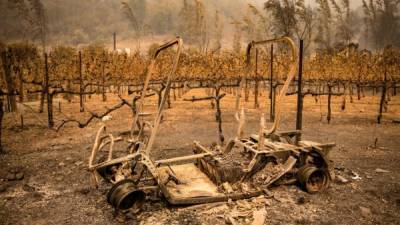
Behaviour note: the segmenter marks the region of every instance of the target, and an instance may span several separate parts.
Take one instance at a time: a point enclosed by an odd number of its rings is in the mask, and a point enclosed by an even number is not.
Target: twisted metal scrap
[[[280,113],[281,115],[281,103],[286,94],[290,84],[294,78],[296,74],[297,70],[298,59],[297,54],[298,56],[298,50],[294,42],[291,38],[287,37],[278,38],[274,39],[255,42],[255,41],[249,42],[246,53],[246,66],[247,72],[246,74],[250,72],[251,50],[256,47],[271,43],[280,42],[288,44],[290,46],[292,54],[292,58],[291,65],[288,76],[283,86],[277,99],[276,110],[276,114],[274,122],[272,126],[269,130],[264,130],[264,134],[268,135],[274,133],[277,129],[281,118]],[[242,77],[242,80],[240,85],[240,89],[239,93],[243,93],[243,84],[246,80],[246,75]],[[237,99],[237,110],[236,114],[239,114],[239,106],[241,94],[238,94]],[[245,126],[239,126],[239,130],[238,133],[242,133],[241,129]],[[243,100],[242,103],[242,110],[243,108]],[[264,115],[261,115],[263,120]]]

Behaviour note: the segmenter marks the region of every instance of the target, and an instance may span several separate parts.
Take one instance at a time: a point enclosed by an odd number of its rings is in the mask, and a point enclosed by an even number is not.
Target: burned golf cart
[[[192,155],[157,160],[153,160],[150,156],[162,116],[167,97],[170,91],[173,77],[177,68],[182,47],[182,40],[178,38],[159,47],[155,52],[147,71],[147,75],[137,107],[137,111],[132,125],[130,137],[125,140],[127,147],[126,155],[119,157],[114,157],[113,147],[115,142],[122,140],[110,134],[105,134],[105,126],[101,127],[97,134],[89,161],[89,169],[93,175],[93,179],[96,186],[101,178],[113,185],[107,195],[108,202],[118,210],[124,210],[139,209],[149,194],[161,194],[170,204],[177,205],[197,204],[249,198],[262,195],[270,185],[296,183],[307,192],[315,193],[325,189],[329,184],[331,179],[329,169],[328,153],[335,144],[323,144],[307,141],[299,141],[297,138],[301,131],[281,132],[276,131],[280,120],[281,102],[287,90],[297,71],[297,48],[291,39],[285,37],[261,42],[250,42],[247,51],[247,67],[250,67],[251,50],[267,43],[280,42],[288,44],[293,54],[289,74],[277,99],[276,118],[270,131],[265,129],[264,116],[261,112],[261,119],[260,126],[256,133],[247,137],[243,137],[243,128],[245,124],[243,107],[236,114],[239,124],[236,136],[229,141],[226,146],[208,147],[202,145],[198,142],[194,142]],[[161,51],[177,45],[177,49],[172,69],[168,75],[165,91],[163,95],[153,123],[145,120],[143,116],[144,102],[150,83],[154,65]],[[106,157],[101,159],[99,152],[105,153]],[[240,102],[240,93],[237,100]]]

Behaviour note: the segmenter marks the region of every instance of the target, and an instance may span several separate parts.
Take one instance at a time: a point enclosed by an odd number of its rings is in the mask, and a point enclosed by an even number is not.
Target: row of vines
[[[55,126],[52,113],[53,107],[53,97],[59,95],[70,101],[73,95],[79,96],[81,112],[85,111],[84,101],[86,97],[95,94],[101,94],[103,101],[107,100],[107,92],[136,94],[133,100],[126,100],[121,97],[121,104],[110,109],[117,109],[125,105],[130,106],[134,114],[137,94],[141,92],[150,58],[157,45],[153,45],[146,54],[135,53],[131,55],[111,52],[100,46],[92,45],[79,50],[69,47],[60,46],[55,48],[50,53],[42,53],[37,46],[30,44],[14,44],[10,45],[0,45],[1,58],[0,81],[0,90],[1,118],[5,111],[17,111],[17,102],[22,104],[27,101],[40,101],[39,113],[43,112],[47,101],[48,125],[51,129]],[[331,119],[330,98],[336,95],[349,96],[351,103],[355,94],[359,100],[363,95],[364,90],[372,90],[374,94],[380,91],[381,99],[378,112],[378,123],[381,122],[382,112],[386,108],[391,95],[396,95],[397,84],[400,80],[400,51],[392,47],[388,47],[380,51],[372,52],[365,50],[359,51],[356,46],[351,45],[343,49],[326,52],[319,52],[305,57],[303,61],[303,84],[302,96],[311,95],[328,95],[328,123]],[[258,107],[259,87],[270,91],[271,107],[271,119],[273,119],[274,96],[277,90],[283,83],[289,68],[289,56],[284,48],[273,50],[271,45],[254,52],[257,59],[252,61],[251,70],[246,69],[244,54],[239,54],[228,52],[203,54],[192,50],[185,50],[181,56],[179,65],[172,89],[185,89],[198,87],[211,89],[210,96],[204,99],[215,100],[217,107],[217,120],[221,124],[219,100],[225,95],[221,90],[229,94],[236,94],[242,77],[246,75],[245,98],[249,102],[249,90],[254,89],[254,106]],[[171,68],[175,51],[171,50],[162,54],[158,60],[153,76],[151,88],[154,95],[158,95],[159,99],[165,87],[165,76]],[[91,118],[83,123],[78,121],[66,120],[55,129],[58,130],[67,122],[73,121],[78,123],[80,127],[84,127],[94,118],[100,118],[113,110],[109,110],[101,115],[93,113]],[[294,84],[289,95],[298,93]],[[265,88],[259,86],[264,83]]]

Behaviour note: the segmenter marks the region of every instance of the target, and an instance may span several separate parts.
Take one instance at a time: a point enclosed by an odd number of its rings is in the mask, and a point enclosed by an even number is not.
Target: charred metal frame
[[[97,133],[95,141],[89,161],[89,170],[93,175],[94,185],[98,186],[100,176],[114,185],[108,195],[109,202],[118,209],[125,209],[127,205],[143,200],[144,192],[148,190],[159,189],[165,198],[172,204],[195,204],[248,198],[261,195],[268,186],[278,181],[287,173],[298,174],[292,179],[300,181],[304,188],[310,192],[316,192],[324,189],[328,186],[330,178],[329,171],[329,162],[326,158],[334,144],[321,144],[312,142],[300,141],[297,146],[293,140],[301,131],[276,132],[280,119],[280,103],[286,94],[288,88],[296,73],[297,67],[297,49],[293,41],[287,37],[257,42],[250,42],[247,48],[246,68],[250,71],[251,50],[265,44],[276,42],[286,43],[290,46],[293,58],[288,77],[279,95],[277,113],[273,125],[269,130],[265,129],[264,113],[261,113],[260,128],[258,134],[243,139],[243,130],[245,123],[245,116],[244,107],[237,109],[236,118],[239,124],[236,136],[228,142],[225,148],[219,147],[219,151],[205,147],[194,141],[193,155],[157,160],[151,160],[150,154],[161,120],[165,104],[171,88],[171,84],[178,65],[183,43],[180,37],[159,47],[154,54],[148,69],[137,112],[132,123],[128,149],[129,153],[125,156],[113,159],[113,147],[115,142],[123,140],[110,134],[102,136],[106,126],[101,127]],[[184,183],[176,175],[170,165],[195,160],[197,168],[217,185],[224,183],[248,182],[254,174],[264,168],[267,162],[272,162],[277,165],[282,165],[282,169],[263,185],[244,192],[222,193],[215,196],[201,196],[193,198],[175,197],[171,195],[168,184],[171,180],[177,185]],[[172,69],[168,75],[165,89],[153,123],[145,121],[139,121],[144,109],[144,101],[157,57],[162,51],[176,45],[177,49]],[[230,152],[234,148],[238,148],[251,159],[248,165],[234,168],[237,173],[235,177],[226,178],[224,168],[220,164],[220,157]],[[97,154],[109,145],[107,157],[102,162],[96,163]],[[321,174],[322,184],[318,187],[308,181],[317,173]],[[243,75],[237,98],[237,106],[240,106],[240,97],[246,77]],[[145,127],[149,127],[150,133],[148,139],[143,135]],[[166,169],[166,177],[160,174],[160,168]],[[112,176],[107,175],[112,172]]]

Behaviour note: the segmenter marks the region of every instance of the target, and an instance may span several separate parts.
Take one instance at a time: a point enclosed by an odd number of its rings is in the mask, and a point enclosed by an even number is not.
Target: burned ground
[[[6,113],[3,129],[3,142],[7,153],[0,156],[1,165],[0,202],[0,224],[118,224],[122,223],[155,224],[225,224],[229,219],[239,224],[252,223],[253,213],[258,211],[265,212],[268,224],[400,224],[400,194],[400,163],[400,125],[391,121],[400,115],[400,97],[392,97],[382,124],[376,124],[379,96],[368,96],[347,104],[345,111],[340,110],[341,98],[333,98],[333,117],[331,124],[327,124],[324,116],[326,112],[326,98],[322,96],[317,103],[314,98],[306,97],[304,105],[303,139],[321,142],[336,142],[337,146],[330,154],[335,173],[342,178],[333,182],[330,188],[322,193],[311,195],[304,192],[296,186],[281,186],[272,188],[263,196],[252,199],[205,205],[184,207],[169,206],[163,199],[152,198],[148,200],[142,211],[131,219],[123,221],[121,217],[115,215],[105,196],[110,186],[103,184],[96,190],[90,186],[90,175],[86,168],[88,159],[95,135],[102,122],[95,122],[82,130],[71,124],[57,133],[40,124],[35,115],[26,110],[24,130],[19,127],[18,117]],[[209,102],[190,103],[179,100],[172,102],[172,108],[165,111],[164,120],[158,133],[155,149],[152,153],[153,158],[162,158],[191,153],[192,144],[195,139],[208,146],[217,141],[217,124],[215,120],[215,110],[211,108]],[[235,134],[237,126],[234,116],[234,96],[228,94],[222,101],[223,132],[227,138]],[[120,132],[128,130],[131,119],[130,108],[124,108],[112,113],[112,119],[106,122],[108,130],[116,135]],[[283,118],[280,130],[294,129],[295,121],[295,97],[290,97],[284,105]],[[79,103],[76,99],[73,103],[62,102],[62,114],[55,109],[55,118],[63,118],[63,114],[83,120],[88,114],[79,112]],[[252,109],[253,103],[249,102],[246,114],[247,119],[246,134],[256,133],[258,129],[258,110]],[[93,111],[104,111],[104,106],[110,106],[118,102],[118,98],[110,95],[107,102],[103,103],[100,99],[94,96],[86,102],[87,108]],[[186,97],[205,95],[200,89],[187,92]],[[7,176],[16,176],[20,180],[6,181]],[[150,101],[153,106],[158,102],[155,97]],[[266,108],[265,95],[261,107]],[[45,114],[38,116],[45,120]],[[29,103],[37,108],[37,103]]]

